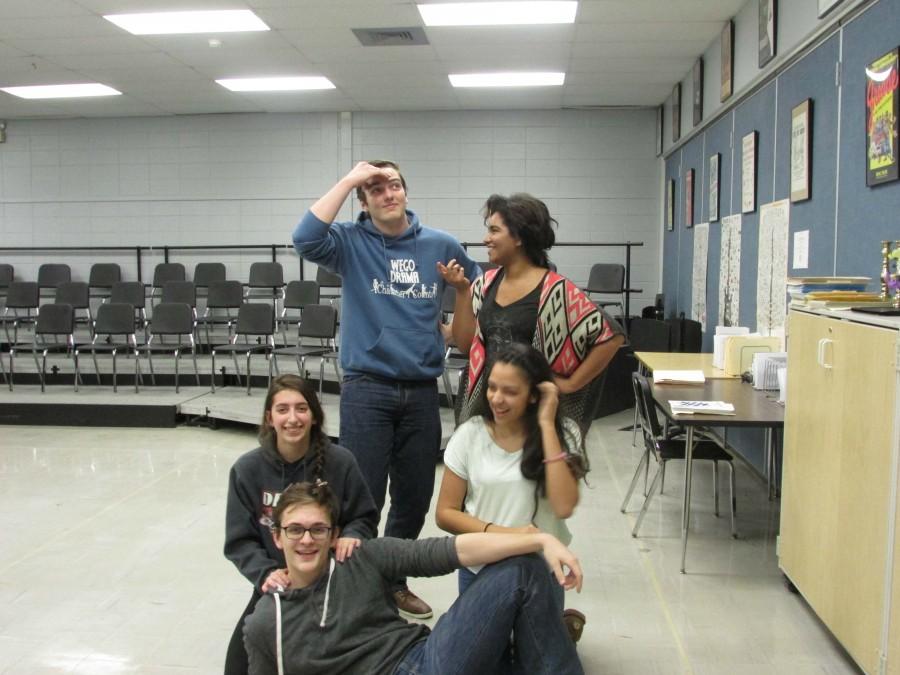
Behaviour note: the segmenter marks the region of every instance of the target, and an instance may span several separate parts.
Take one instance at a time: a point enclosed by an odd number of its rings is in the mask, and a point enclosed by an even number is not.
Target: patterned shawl
[[[553,271],[548,271],[543,283],[538,306],[538,322],[532,345],[544,354],[554,372],[562,376],[570,376],[584,360],[592,347],[610,340],[618,333],[593,302],[571,281]],[[471,285],[473,311],[476,318],[475,336],[469,351],[469,365],[465,400],[462,404],[459,423],[482,411],[477,410],[485,382],[486,352],[478,318],[487,290],[496,278],[501,267],[486,272]],[[561,398],[562,413],[577,419],[583,407],[585,389]]]

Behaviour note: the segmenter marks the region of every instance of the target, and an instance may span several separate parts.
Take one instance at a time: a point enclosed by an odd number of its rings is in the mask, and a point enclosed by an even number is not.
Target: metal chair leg
[[[15,348],[10,348],[9,356],[9,375],[8,382],[9,390],[13,392],[14,366]]]
[[[649,451],[645,449],[642,455],[639,463],[635,471],[629,487],[620,507],[620,512],[625,513],[631,497],[644,468],[644,464],[649,461]]]
[[[196,384],[199,388],[200,384],[199,372],[196,353],[197,351],[197,344],[193,344],[191,352],[194,369]]]
[[[117,393],[117,350],[113,349],[111,353],[112,357],[112,375],[113,387],[114,393]]]
[[[215,365],[216,353],[214,348],[211,348],[211,394],[216,392],[215,382],[216,372]]]
[[[249,350],[246,354],[246,375],[247,391],[247,395],[250,396],[251,394],[251,354],[252,354]]]
[[[733,461],[728,463],[730,470],[730,487],[731,509],[731,529],[733,538],[737,538],[736,523],[736,486],[735,469]]]
[[[653,497],[655,489],[660,479],[660,472],[657,471],[652,482],[639,514],[632,532],[632,537],[637,537],[639,529],[646,514]]]
[[[175,390],[176,394],[179,393],[179,368],[180,352],[179,348],[174,350],[175,372]]]
[[[660,468],[661,474],[660,490],[660,494],[661,496],[664,492],[665,472],[665,463],[663,463]]]
[[[718,461],[713,461],[713,466],[714,510],[714,514],[717,518],[720,515],[719,510],[719,499],[718,476]]]

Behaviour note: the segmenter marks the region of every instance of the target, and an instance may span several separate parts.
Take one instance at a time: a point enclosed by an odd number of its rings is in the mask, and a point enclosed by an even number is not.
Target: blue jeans
[[[440,449],[441,427],[437,381],[398,381],[367,375],[347,377],[343,380],[340,401],[340,443],[353,453],[380,513],[384,505],[389,476],[391,505],[383,532],[384,536],[416,540],[424,524],[434,490],[435,469]]]
[[[458,594],[461,596],[473,582],[477,579],[478,575],[465,567],[461,567],[458,571]],[[551,577],[554,599],[557,603],[559,614],[562,615],[565,603],[565,589],[559,585],[552,573],[548,569],[548,573]]]
[[[508,673],[568,675],[578,675],[584,672],[562,619],[553,590],[554,585],[543,557],[534,554],[510,558],[486,567],[472,581],[473,590],[460,596],[440,619],[427,639],[411,646],[393,673],[399,675],[444,675],[478,673]],[[515,658],[511,663],[504,660],[509,636],[515,632]]]

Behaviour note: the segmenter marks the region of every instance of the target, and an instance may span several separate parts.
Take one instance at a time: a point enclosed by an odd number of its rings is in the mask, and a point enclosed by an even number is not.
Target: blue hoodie
[[[362,212],[356,222],[327,224],[307,210],[293,234],[294,247],[303,258],[320,265],[342,277],[341,363],[346,375],[370,374],[398,380],[424,380],[440,377],[444,366],[444,343],[438,327],[444,283],[436,268],[437,261],[446,263],[454,258],[463,265],[468,279],[474,280],[481,272],[456,239],[447,233],[422,226],[414,212],[406,210],[409,227],[397,237],[386,236],[377,229],[366,212]]]

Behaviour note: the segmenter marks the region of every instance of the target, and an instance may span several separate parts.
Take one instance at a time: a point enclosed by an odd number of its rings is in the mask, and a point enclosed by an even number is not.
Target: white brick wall
[[[288,244],[299,215],[350,167],[341,165],[340,114],[261,114],[109,119],[10,121],[7,144],[0,145],[0,237],[4,246],[103,246],[231,244]],[[445,229],[462,240],[481,241],[483,226],[479,210],[488,194],[527,191],[545,200],[559,222],[558,241],[644,241],[645,247],[633,250],[633,285],[645,290],[633,303],[636,312],[651,299],[659,285],[660,161],[653,155],[655,111],[597,111],[513,111],[353,113],[350,130],[352,158],[388,158],[399,162],[410,185],[410,202],[425,224]],[[136,277],[135,255],[129,252],[29,255],[0,251],[0,261],[15,264],[17,278],[34,279],[40,262],[70,262],[75,279],[86,279],[91,262],[119,262],[127,279]],[[583,284],[592,263],[624,260],[621,249],[557,248],[551,255],[564,274]],[[225,261],[230,277],[246,280],[251,261],[268,259],[268,251],[175,252],[170,259],[184,263],[190,272],[197,261]],[[298,278],[299,261],[291,251],[278,253],[288,279]],[[143,275],[149,281],[154,263],[162,261],[162,251],[144,256]],[[358,206],[348,204],[342,212],[349,216]],[[483,249],[473,248],[473,257],[483,258]]]

